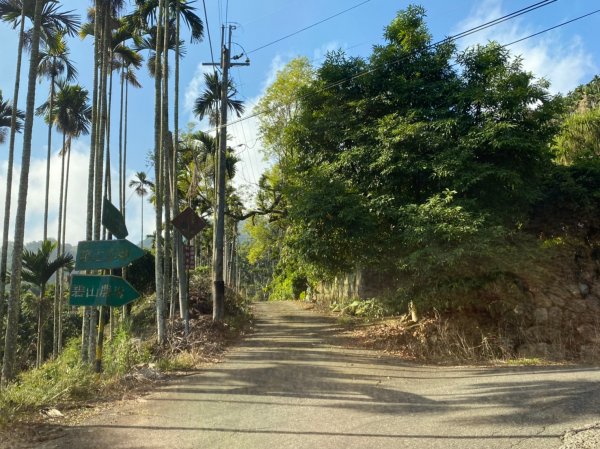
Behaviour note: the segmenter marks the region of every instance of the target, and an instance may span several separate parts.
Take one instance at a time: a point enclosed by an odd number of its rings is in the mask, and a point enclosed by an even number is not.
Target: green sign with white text
[[[71,280],[71,286],[69,303],[73,306],[101,306],[120,307],[139,298],[140,294],[125,280],[119,277],[113,276],[98,276],[73,274]]]
[[[82,241],[78,243],[75,270],[88,270],[111,269],[120,268],[125,266],[144,255],[144,251],[140,248],[127,240],[122,239],[120,240]]]

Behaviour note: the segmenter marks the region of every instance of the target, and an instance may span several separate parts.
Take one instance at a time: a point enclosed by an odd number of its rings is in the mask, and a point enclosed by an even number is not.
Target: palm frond
[[[129,69],[127,69],[123,74],[123,76],[128,84],[136,88],[141,88],[142,86],[137,77],[133,71]]]
[[[143,57],[134,49],[123,44],[118,44],[114,49],[114,53],[122,63],[124,67],[132,66],[138,69],[141,67],[143,61]]]

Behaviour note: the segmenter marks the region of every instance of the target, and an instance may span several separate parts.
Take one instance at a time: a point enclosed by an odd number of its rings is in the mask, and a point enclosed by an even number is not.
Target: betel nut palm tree
[[[141,246],[143,250],[144,235],[143,232],[143,223],[144,217],[143,213],[144,209],[144,196],[150,193],[148,189],[154,187],[154,185],[151,181],[147,179],[146,172],[140,171],[135,174],[135,178],[129,181],[129,187],[134,189],[135,193],[141,197]]]
[[[182,18],[191,31],[192,42],[201,40],[203,32],[203,22],[194,12],[193,2],[182,0],[137,0],[136,10],[126,18],[141,34],[146,35],[140,47],[150,49],[151,54],[148,60],[150,69],[155,81],[155,143],[154,160],[156,190],[155,211],[157,235],[156,242],[156,257],[155,261],[156,281],[157,336],[160,344],[164,343],[166,337],[164,319],[165,293],[171,291],[168,278],[170,274],[169,241],[169,225],[165,227],[166,245],[163,245],[163,239],[161,235],[163,212],[168,224],[171,211],[169,207],[170,199],[168,195],[170,189],[167,185],[168,174],[175,159],[168,153],[177,145],[171,145],[168,127],[168,49],[175,49],[177,60],[181,52],[181,45],[178,34],[179,29],[177,25]],[[163,273],[167,273],[167,278],[163,278]],[[175,18],[175,26],[172,25]]]
[[[3,99],[2,93],[0,90],[0,144],[4,144],[8,133],[11,127],[13,112],[13,107],[9,101]],[[4,318],[4,293],[0,298],[0,332],[2,331]],[[16,118],[17,118],[15,127],[18,132],[22,126],[23,112],[19,111],[15,111]]]
[[[22,255],[24,243],[25,219],[29,178],[33,124],[35,104],[36,82],[39,52],[39,45],[41,32],[43,0],[35,0],[34,24],[32,36],[25,116],[21,168],[14,233],[14,241],[12,261],[12,269],[9,296],[5,344],[3,360],[1,385],[5,385],[15,377],[16,342],[17,338],[22,267]]]
[[[193,112],[201,120],[205,117],[209,118],[209,123],[213,126],[218,125],[219,110],[222,88],[222,81],[216,71],[204,74],[205,88],[198,98],[195,100]],[[234,98],[237,94],[237,90],[234,85],[232,80],[229,79],[227,85],[228,96],[227,106],[230,111],[235,113],[237,117],[241,117],[245,108],[243,102]]]
[[[66,212],[68,193],[68,178],[70,163],[70,153],[72,139],[88,133],[91,119],[91,108],[88,103],[88,92],[79,85],[69,85],[64,79],[58,82],[58,91],[54,102],[48,101],[42,104],[37,110],[38,114],[43,114],[47,121],[51,120],[63,134],[61,171],[58,219],[58,233],[57,238],[59,255],[64,254],[64,243],[66,231]],[[54,330],[53,355],[56,356],[60,352],[62,345],[62,322],[61,318],[62,302],[62,270],[60,270],[55,289],[54,316]],[[67,160],[66,177],[65,176],[65,160]]]
[[[196,100],[194,111],[201,119],[208,114],[209,122],[216,125],[222,125],[218,131],[219,145],[216,181],[217,189],[215,214],[214,219],[212,270],[213,282],[213,321],[221,321],[224,313],[224,289],[223,266],[224,234],[225,230],[224,223],[224,216],[226,196],[226,132],[225,123],[219,123],[224,119],[219,119],[218,110],[226,114],[228,110],[234,111],[238,117],[243,113],[244,107],[242,102],[233,98],[237,92],[232,82],[226,76],[225,69],[221,80],[216,72],[205,74],[206,88],[202,95]]]
[[[39,288],[39,297],[37,311],[37,320],[36,367],[40,367],[44,360],[43,331],[44,320],[43,317],[43,302],[47,283],[53,274],[61,268],[66,267],[72,264],[73,258],[72,254],[62,255],[58,255],[54,260],[50,260],[52,252],[56,249],[56,244],[46,240],[42,242],[41,248],[37,251],[24,250],[22,254],[23,266],[22,277],[25,282],[35,285]]]
[[[39,78],[47,78],[50,82],[49,103],[48,107],[49,115],[46,120],[48,124],[47,147],[46,176],[44,209],[44,217],[43,240],[47,240],[48,214],[49,184],[52,141],[53,113],[53,106],[57,81],[63,75],[65,81],[71,81],[77,76],[77,70],[69,58],[69,51],[63,33],[59,32],[52,36],[48,37],[45,41],[45,47],[40,53],[40,59],[38,73]]]
[[[9,100],[4,100],[3,95],[1,90],[0,92],[0,144],[6,143],[6,139],[7,135],[10,130],[13,111],[13,106]],[[22,126],[22,121],[24,117],[23,112],[17,110],[16,113],[17,118],[16,129],[17,133],[21,130]]]
[[[13,114],[11,118],[11,127],[9,144],[4,211],[4,222],[2,240],[2,248],[0,258],[0,298],[4,298],[7,272],[8,238],[11,210],[12,186],[15,139],[18,130],[16,110],[19,98],[21,74],[21,64],[23,51],[26,41],[29,48],[39,45],[39,39],[44,36],[50,36],[59,31],[64,32],[69,35],[74,35],[78,28],[79,21],[78,16],[73,14],[69,11],[61,11],[59,2],[51,0],[0,0],[0,19],[10,24],[15,30],[18,26],[19,32],[15,80],[13,98]],[[33,28],[25,30],[26,19],[34,24]],[[12,374],[12,365],[6,369]],[[35,48],[36,53],[40,48]]]

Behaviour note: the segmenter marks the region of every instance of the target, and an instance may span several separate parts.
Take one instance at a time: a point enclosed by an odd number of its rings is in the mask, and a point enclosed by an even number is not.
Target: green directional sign
[[[102,218],[102,225],[106,227],[111,233],[119,239],[124,239],[128,236],[128,231],[122,214],[109,200],[105,198],[103,203]]]
[[[72,276],[70,294],[70,305],[75,306],[104,306],[119,307],[135,300],[141,295],[125,280],[119,277],[113,276],[104,276],[82,275],[76,274]]]
[[[127,240],[122,239],[120,240],[82,241],[78,243],[76,260],[75,265],[75,270],[86,270],[113,269],[123,267],[144,255],[144,251],[140,248]]]

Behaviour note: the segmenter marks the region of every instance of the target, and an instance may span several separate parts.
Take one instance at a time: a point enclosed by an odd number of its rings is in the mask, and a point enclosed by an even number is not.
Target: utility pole
[[[213,306],[213,321],[218,322],[223,320],[224,312],[225,286],[223,272],[224,243],[226,195],[226,165],[228,100],[229,68],[236,66],[249,66],[249,59],[242,63],[231,63],[231,45],[232,33],[236,26],[228,25],[228,41],[225,45],[225,26],[222,26],[221,45],[222,49],[220,66],[222,70],[220,114],[218,130],[218,138],[219,146],[217,168],[217,202],[213,230],[214,235],[213,240],[212,272],[213,284],[212,288]],[[217,63],[206,63],[205,65],[217,66]]]

